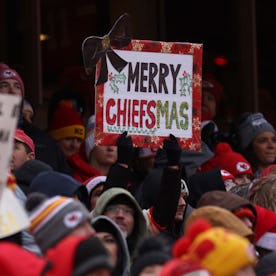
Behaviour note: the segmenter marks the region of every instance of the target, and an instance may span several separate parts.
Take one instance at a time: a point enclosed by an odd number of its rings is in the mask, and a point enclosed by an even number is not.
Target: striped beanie
[[[30,231],[34,236],[37,243],[43,252],[57,244],[58,242],[66,236],[73,230],[84,222],[89,220],[89,214],[87,209],[79,202],[71,198],[59,196],[54,197],[50,198],[43,201],[35,208],[29,213],[29,216],[31,224],[29,228]]]
[[[79,138],[83,140],[84,140],[85,136],[85,128],[79,113],[78,112],[75,108],[68,106],[64,104],[60,104],[57,108],[54,113],[51,121],[49,125],[49,134],[57,141],[58,141],[65,138]]]

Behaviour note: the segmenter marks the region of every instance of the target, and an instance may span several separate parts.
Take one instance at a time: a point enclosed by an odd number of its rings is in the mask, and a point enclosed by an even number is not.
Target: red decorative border
[[[120,49],[121,50],[168,53],[181,54],[188,54],[193,55],[193,100],[192,98],[193,103],[192,112],[193,116],[192,129],[192,138],[178,138],[181,147],[190,150],[201,150],[201,95],[202,73],[202,55],[203,45],[201,44],[170,42],[164,42],[140,40],[132,40],[128,46]],[[118,134],[103,133],[103,103],[104,85],[102,84],[96,87],[96,98],[95,102],[96,122],[96,128],[95,143],[99,145],[115,145]],[[156,136],[150,136],[132,135],[131,134],[134,146],[157,148],[162,146],[164,137]],[[97,65],[96,74],[96,80],[99,75],[100,67],[100,61]]]

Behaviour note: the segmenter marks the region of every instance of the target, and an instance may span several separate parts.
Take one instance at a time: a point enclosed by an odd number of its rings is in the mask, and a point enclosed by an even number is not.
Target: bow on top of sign
[[[115,69],[120,73],[128,63],[117,54],[113,51],[112,47],[125,47],[131,42],[130,21],[129,15],[125,13],[117,20],[108,34],[102,37],[92,36],[88,37],[83,41],[82,46],[82,50],[85,69],[87,74],[91,73],[93,68],[95,68],[97,63],[100,58],[101,62],[101,68],[99,76],[97,80],[97,85],[105,83],[107,81],[108,77],[107,61],[106,58],[108,57],[111,63]]]

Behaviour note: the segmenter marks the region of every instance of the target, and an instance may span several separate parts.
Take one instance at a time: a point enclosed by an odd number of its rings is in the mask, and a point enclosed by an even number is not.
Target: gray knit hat
[[[66,236],[74,229],[80,225],[85,221],[90,221],[90,216],[88,211],[83,205],[83,204],[71,198],[64,197],[60,196],[56,196],[45,200],[34,209],[29,215],[31,223],[29,230],[34,236],[37,243],[43,252],[57,244],[58,242]]]
[[[254,139],[256,136],[264,132],[269,131],[276,133],[275,129],[274,128],[264,117],[262,113],[250,113],[240,124],[238,127],[238,134],[240,141],[240,146],[242,150],[245,150],[250,144]]]

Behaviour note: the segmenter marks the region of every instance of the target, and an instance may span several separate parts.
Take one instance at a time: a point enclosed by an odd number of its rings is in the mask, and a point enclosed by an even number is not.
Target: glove
[[[179,147],[177,139],[174,135],[170,134],[170,135],[169,139],[165,139],[163,144],[163,148],[166,152],[168,162],[168,166],[178,166],[180,161],[181,152],[181,148]]]
[[[132,140],[131,136],[127,136],[127,131],[126,131],[122,133],[117,140],[118,152],[117,162],[123,164],[129,164],[133,157],[133,147]]]

